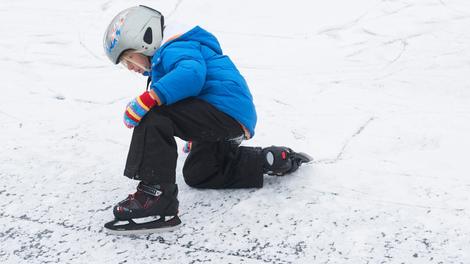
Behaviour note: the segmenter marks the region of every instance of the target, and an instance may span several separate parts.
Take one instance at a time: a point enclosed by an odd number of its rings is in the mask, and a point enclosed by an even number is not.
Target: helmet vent
[[[152,30],[149,26],[149,28],[147,28],[146,33],[145,31],[144,37],[143,39],[145,43],[150,44],[152,43],[153,37]]]

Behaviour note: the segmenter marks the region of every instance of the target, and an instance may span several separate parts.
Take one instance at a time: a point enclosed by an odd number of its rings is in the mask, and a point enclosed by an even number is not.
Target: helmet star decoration
[[[111,42],[111,43],[110,47],[109,52],[113,52],[112,51],[117,43],[118,41],[118,37],[120,34],[120,26],[116,24],[115,24],[112,31],[110,36]]]
[[[110,36],[111,44],[109,49],[109,53],[111,53],[115,47],[118,41],[119,41],[118,36],[122,35],[121,34],[121,27],[123,23],[125,18],[133,11],[136,9],[131,9],[124,13],[123,13],[113,26],[113,30],[111,32]]]

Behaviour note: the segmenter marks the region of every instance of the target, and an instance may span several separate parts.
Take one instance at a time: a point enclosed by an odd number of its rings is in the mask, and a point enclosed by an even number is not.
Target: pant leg
[[[184,140],[190,140],[194,142],[193,149],[187,159],[183,173],[187,182],[196,187],[207,188],[229,188],[262,187],[262,176],[260,148],[239,147],[240,140],[244,134],[244,130],[238,122],[209,103],[203,100],[192,98],[188,98],[168,106],[153,107],[142,119],[139,125],[134,128],[124,175],[130,178],[144,181],[150,183],[175,183],[175,175],[177,156],[177,146],[173,136],[179,137]],[[256,184],[249,180],[253,180]]]
[[[238,141],[221,141],[217,142],[199,141],[193,141],[191,150],[184,164],[183,173],[185,181],[189,186],[200,188],[210,188],[214,189],[229,188],[259,188],[263,186],[263,172],[261,164],[261,148],[253,147],[240,147]]]
[[[134,128],[126,164],[124,175],[132,179],[140,180],[149,183],[158,184],[175,183],[176,179],[176,175],[175,171],[177,163],[177,145],[174,137],[175,131],[173,123],[171,119],[154,111],[150,111],[141,121],[139,125]]]

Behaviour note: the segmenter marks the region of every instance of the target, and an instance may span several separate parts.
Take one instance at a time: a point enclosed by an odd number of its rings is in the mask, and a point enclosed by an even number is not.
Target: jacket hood
[[[198,26],[192,27],[192,28],[177,22],[170,22],[165,28],[164,32],[164,36],[161,49],[170,43],[174,41],[178,41],[193,40],[198,42],[212,49],[218,54],[222,54],[222,50],[220,44],[214,35],[210,33]]]

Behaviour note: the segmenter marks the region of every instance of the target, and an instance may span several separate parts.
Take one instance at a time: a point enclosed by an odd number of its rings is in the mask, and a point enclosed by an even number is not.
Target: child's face
[[[132,52],[128,54],[123,58],[127,61],[126,62],[128,70],[132,70],[141,74],[142,74],[149,69],[150,65],[150,63],[146,56],[139,53]]]

